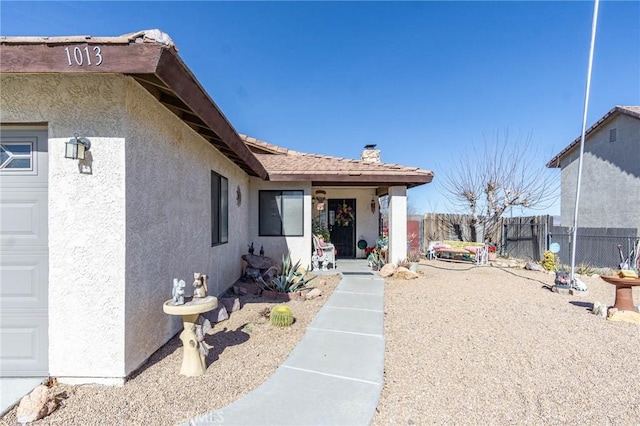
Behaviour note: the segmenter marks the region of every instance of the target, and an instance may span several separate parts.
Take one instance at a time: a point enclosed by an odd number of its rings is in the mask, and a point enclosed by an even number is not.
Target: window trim
[[[302,237],[305,235],[304,224],[305,213],[304,200],[304,190],[299,189],[266,190],[258,190],[258,233],[260,237]],[[300,222],[301,234],[285,234],[284,229],[285,228],[282,217],[280,221],[280,234],[267,234],[263,233],[261,216],[262,214],[262,193],[274,193],[280,196],[280,211],[284,211],[282,203],[282,195],[285,193],[295,193],[301,195],[301,209],[299,218]]]
[[[229,243],[229,208],[228,193],[229,183],[227,178],[212,170],[211,173],[211,247]],[[223,196],[225,191],[223,188],[223,183],[226,183],[226,203]]]

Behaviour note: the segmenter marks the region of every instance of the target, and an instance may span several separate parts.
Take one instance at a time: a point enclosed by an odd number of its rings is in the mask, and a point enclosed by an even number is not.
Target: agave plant
[[[309,282],[316,278],[315,276],[308,279],[303,278],[308,271],[300,272],[300,260],[297,261],[295,265],[293,265],[290,257],[290,253],[282,256],[282,265],[281,274],[275,277],[267,286],[274,291],[282,293],[292,293],[305,288]]]

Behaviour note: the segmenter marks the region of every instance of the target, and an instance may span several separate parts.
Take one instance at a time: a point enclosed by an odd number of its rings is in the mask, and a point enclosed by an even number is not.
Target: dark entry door
[[[337,250],[337,258],[355,258],[355,253],[356,203],[356,199],[329,199],[328,203],[329,223],[331,242]]]

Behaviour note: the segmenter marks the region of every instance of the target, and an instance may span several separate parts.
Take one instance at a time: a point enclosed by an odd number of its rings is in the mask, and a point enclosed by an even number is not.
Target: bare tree
[[[483,134],[483,150],[476,149],[458,154],[446,168],[442,168],[442,189],[453,204],[472,216],[472,224],[480,235],[476,235],[476,241],[485,241],[492,235],[502,216],[511,207],[521,207],[531,209],[546,209],[557,199],[559,186],[557,180],[537,158],[537,151],[530,134],[510,140],[509,131],[505,130],[494,135],[490,140]]]

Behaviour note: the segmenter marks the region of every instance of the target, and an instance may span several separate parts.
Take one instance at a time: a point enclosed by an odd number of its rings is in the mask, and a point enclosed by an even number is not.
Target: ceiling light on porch
[[[89,150],[91,146],[90,142],[87,138],[83,137],[79,137],[76,133],[73,138],[66,142],[65,153],[65,158],[76,159],[85,160],[85,152]]]

